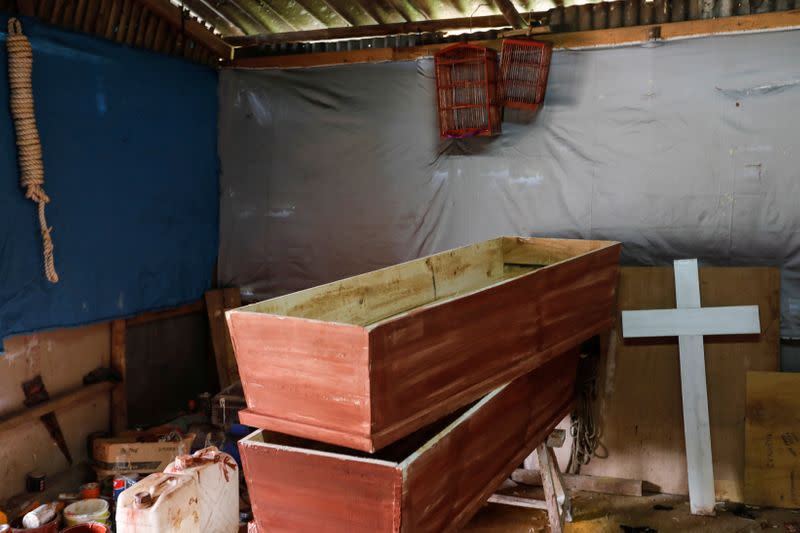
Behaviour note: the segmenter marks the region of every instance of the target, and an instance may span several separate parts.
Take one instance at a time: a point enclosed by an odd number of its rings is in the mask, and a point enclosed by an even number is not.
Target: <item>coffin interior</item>
[[[598,241],[510,237],[500,237],[404,263],[242,307],[236,311],[260,313],[317,320],[362,326],[368,326],[410,310],[485,288],[504,281],[528,274],[535,270],[614,244],[608,241]]]
[[[363,460],[367,462],[381,461],[399,465],[413,458],[421,448],[436,441],[443,432],[460,417],[474,409],[478,404],[487,401],[485,398],[468,405],[394,443],[383,448],[373,453],[369,453],[352,449],[266,430],[257,431],[246,438],[247,444],[288,447],[302,453],[311,453],[318,452],[342,456],[350,460]]]

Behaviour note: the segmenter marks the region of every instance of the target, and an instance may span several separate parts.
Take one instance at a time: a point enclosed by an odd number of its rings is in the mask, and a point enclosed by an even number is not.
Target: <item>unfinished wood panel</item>
[[[441,299],[446,298],[480,289],[496,281],[503,279],[504,267],[502,248],[499,240],[490,240],[428,257],[427,264],[432,273],[434,284],[434,299]]]
[[[110,9],[106,24],[106,25],[102,30],[102,35],[107,39],[115,39],[115,33],[120,22],[120,16],[122,7],[124,2],[117,0],[111,0],[110,5]]]
[[[658,29],[662,40],[668,40],[756,31],[773,31],[781,29],[795,29],[800,27],[800,10],[796,10],[699,20],[694,20],[655,25],[650,24],[637,26],[596,30],[537,34],[536,39],[553,43],[554,49],[567,49],[625,45],[650,41],[654,30]],[[249,68],[304,68],[354,63],[397,61],[408,61],[423,57],[430,57],[450,43],[396,49],[388,48],[372,48],[364,50],[237,58],[232,63],[232,67]],[[474,45],[500,50],[501,40],[473,41]]]
[[[205,293],[205,299],[206,307],[219,382],[222,389],[229,387],[239,379],[233,347],[224,314],[226,309],[235,308],[241,306],[241,294],[238,288],[215,289]]]
[[[491,393],[470,407],[418,432],[374,455],[370,455],[310,441],[260,431],[239,442],[255,519],[261,531],[289,532],[308,531],[383,533],[435,533],[459,531],[523,458],[543,441],[569,409],[573,399],[577,353],[573,351]]]
[[[109,382],[101,382],[86,386],[80,386],[75,390],[53,397],[49,400],[28,408],[24,408],[0,418],[0,433],[12,431],[29,424],[35,424],[40,422],[40,417],[49,413],[58,413],[99,397],[107,397],[106,393],[114,386]]]
[[[594,458],[580,473],[643,480],[653,489],[668,493],[688,494],[685,452],[684,448],[678,346],[677,339],[623,340],[618,329],[614,350],[600,364],[599,396],[603,434],[601,441],[608,454],[608,458]],[[721,336],[704,338],[705,347],[716,499],[742,501],[744,485],[744,451],[745,375],[748,370],[777,370],[779,366],[779,270],[772,268],[728,268],[706,267],[700,269],[701,301],[703,306],[758,305],[762,334],[758,336]],[[673,269],[668,267],[628,267],[621,269],[618,293],[618,308],[627,310],[665,308],[674,308],[676,304]]]
[[[25,492],[25,474],[34,471],[41,471],[50,478],[70,467],[63,454],[59,452],[43,423],[25,425],[8,432],[0,432],[0,462],[3,481],[0,485],[0,501]],[[71,455],[77,464],[89,460],[86,443],[89,434],[99,431],[108,431],[109,409],[108,393],[91,397],[55,414]]]
[[[86,13],[82,22],[81,31],[85,33],[92,33],[100,10],[100,0],[87,0],[87,4]]]
[[[134,43],[139,30],[138,25],[141,14],[143,10],[141,5],[137,0],[132,0],[132,5],[130,15],[127,26],[127,31],[124,42],[130,46]]]
[[[110,326],[106,323],[15,336],[4,339],[3,345],[4,351],[0,353],[0,417],[6,419],[24,409],[22,383],[40,374],[54,402],[81,388],[84,375],[99,367],[107,367],[110,359]],[[13,428],[0,430],[0,487],[0,500],[24,491],[26,473],[35,470],[42,470],[49,476],[68,468],[67,460],[58,451],[44,424],[35,422],[21,425],[15,423]],[[72,456],[76,461],[86,460],[86,436],[93,431],[107,431],[109,422],[109,394],[93,387],[92,393],[69,405],[62,404],[56,415]]]
[[[111,323],[111,357],[110,366],[119,374],[122,381],[116,385],[112,391],[111,402],[111,427],[114,434],[117,435],[128,429],[127,373],[126,352],[126,320],[117,320]]]
[[[165,423],[186,411],[188,402],[215,385],[210,376],[209,362],[211,358],[208,320],[204,311],[145,323],[135,326],[128,324],[126,334],[126,373],[129,427],[145,427]]]
[[[564,473],[562,477],[566,488],[572,490],[630,496],[643,496],[643,482],[640,480],[624,479],[601,476],[573,475]],[[511,476],[513,481],[523,484],[537,486],[542,486],[541,470],[517,469]]]
[[[773,372],[748,372],[746,394],[747,410],[745,435],[746,443],[745,501],[750,504],[790,508],[800,508],[800,374]]]
[[[427,303],[434,300],[436,295],[431,271],[425,261],[415,261],[379,270],[250,305],[240,309],[244,311],[266,313],[351,324],[365,325]]]
[[[517,278],[506,279],[497,258],[502,239],[495,239],[485,246],[470,246],[229,312],[228,321],[249,407],[240,418],[251,425],[371,451],[394,441],[475,400],[501,384],[507,383],[611,326],[619,249],[619,243],[595,243],[596,250],[556,264],[521,273]],[[419,306],[363,328],[360,323],[413,303]],[[359,369],[370,373],[365,384],[359,380],[343,380],[344,372]],[[381,295],[385,288],[403,296],[402,307]],[[326,378],[327,382],[305,379],[309,370]],[[302,317],[262,313],[264,309],[302,315]],[[351,335],[351,345],[341,344],[339,335]],[[334,336],[336,348],[327,346],[326,333]],[[449,298],[435,299],[441,284]],[[334,316],[334,322],[321,322],[319,315]],[[330,352],[332,356],[316,357],[313,350]],[[313,411],[303,397],[315,398]],[[326,425],[325,419],[337,420],[336,428]],[[352,408],[355,401],[370,411]],[[465,290],[466,294],[452,297],[452,292]],[[342,324],[345,317],[357,323]],[[368,413],[364,419],[351,418]],[[368,339],[368,348],[360,343]]]
[[[106,323],[7,337],[3,342],[4,351],[0,355],[0,417],[23,408],[24,394],[21,387],[21,383],[40,375],[52,397],[71,391],[81,384],[83,376],[99,367],[107,367],[110,359],[110,326]]]
[[[591,252],[602,246],[603,241],[572,239],[524,238],[516,237],[506,237],[502,238],[503,262],[509,265],[549,265]]]
[[[120,43],[125,42],[127,38],[127,34],[130,26],[130,22],[132,13],[134,0],[123,0],[120,18],[115,40]]]

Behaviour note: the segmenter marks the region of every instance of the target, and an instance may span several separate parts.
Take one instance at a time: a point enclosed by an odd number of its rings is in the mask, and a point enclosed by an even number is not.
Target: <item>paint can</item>
[[[43,472],[35,471],[27,474],[26,477],[26,490],[29,492],[44,492],[46,488],[46,476]]]
[[[134,485],[138,480],[139,476],[135,474],[131,474],[125,475],[119,474],[114,477],[113,482],[113,499],[116,503],[118,496],[128,488]]]
[[[100,498],[101,492],[99,483],[91,482],[80,486],[80,498],[85,500],[88,499],[95,499]]]

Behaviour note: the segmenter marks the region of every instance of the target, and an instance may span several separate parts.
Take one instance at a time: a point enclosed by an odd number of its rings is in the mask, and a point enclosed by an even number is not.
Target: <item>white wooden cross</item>
[[[679,342],[681,385],[690,506],[693,514],[714,515],[715,496],[703,339],[703,335],[738,334],[760,334],[758,306],[738,306],[701,308],[697,259],[674,260],[674,269],[677,309],[622,311],[623,338],[678,336]]]

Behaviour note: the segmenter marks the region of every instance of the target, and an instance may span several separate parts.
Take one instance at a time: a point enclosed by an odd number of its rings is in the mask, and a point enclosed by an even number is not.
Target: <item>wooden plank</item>
[[[679,334],[679,350],[681,381],[682,405],[690,507],[692,514],[707,515],[714,515],[715,500],[713,464],[710,431],[705,358],[702,333]],[[676,304],[679,312],[694,312],[701,307],[699,274],[697,260],[674,260],[674,275],[676,291]],[[760,333],[760,325],[758,321],[758,308],[754,306],[751,310],[755,317],[750,317],[751,324],[739,324],[743,329],[734,329],[722,333]],[[716,317],[724,324],[731,324],[737,321],[732,317]],[[623,315],[623,336],[628,336],[625,331]],[[709,312],[702,315],[708,320]],[[699,324],[703,319],[696,319]],[[712,311],[711,307],[704,311]],[[753,323],[756,327],[753,332]]]
[[[207,314],[219,381],[222,389],[229,387],[239,379],[233,347],[225,317],[225,309],[241,306],[240,290],[236,288],[208,290],[205,295],[206,310]]]
[[[517,507],[537,509],[548,511],[548,504],[543,500],[538,500],[530,498],[501,494],[494,494],[488,498],[487,502]]]
[[[203,25],[195,20],[188,18],[184,20],[180,7],[173,5],[167,0],[140,0],[146,6],[147,10],[170,23],[173,27],[181,29],[190,37],[194,40],[202,44],[224,60],[228,60],[232,59],[232,47],[210,31]]]
[[[249,408],[240,415],[243,422],[254,426],[372,451],[403,437],[537,367],[611,326],[620,244],[604,241],[594,252],[505,279],[499,260],[500,238],[483,245],[475,245],[421,259],[250,306],[226,313]],[[363,327],[363,323],[406,308],[411,309]],[[435,299],[441,289],[446,299]]]
[[[503,15],[482,16],[447,19],[410,21],[406,22],[325,28],[317,30],[311,30],[231,37],[225,39],[229,44],[242,47],[267,45],[288,42],[305,42],[341,39],[350,39],[412,33],[417,33],[476,28],[501,27],[506,25],[506,21]],[[526,17],[530,16],[534,20],[542,19],[542,13],[526,13]]]
[[[544,500],[546,504],[548,515],[548,519],[551,533],[562,533],[563,529],[559,506],[556,495],[556,491],[552,467],[547,448],[544,444],[540,444],[536,449],[538,459],[541,466],[542,485],[544,492]]]
[[[654,29],[660,30],[662,41],[695,37],[730,34],[753,31],[774,31],[800,28],[800,10],[794,10],[721,18],[668,23],[657,25],[647,25],[575,32],[554,33],[537,35],[537,39],[552,42],[555,49],[616,46],[646,42],[651,41]],[[298,68],[350,63],[412,60],[422,57],[428,57],[448,44],[430,45],[405,49],[374,49],[345,52],[330,52],[276,56],[270,56],[234,59],[231,66],[247,68]],[[476,41],[472,43],[499,50],[502,42],[498,41]]]
[[[790,508],[800,508],[800,374],[775,372],[748,372],[746,386],[746,444],[745,501],[750,504]]]
[[[49,413],[64,411],[77,405],[97,399],[112,388],[113,384],[109,382],[102,382],[82,387],[69,393],[62,394],[40,404],[6,416],[0,417],[0,433],[11,431],[27,424],[39,422],[40,417]]]
[[[117,371],[121,377],[122,381],[114,386],[111,396],[111,429],[115,436],[128,429],[128,406],[127,402],[126,365],[126,320],[114,320],[111,325],[111,368]]]
[[[565,487],[570,490],[629,496],[643,496],[643,482],[639,480],[625,479],[602,476],[590,476],[578,474],[562,474]],[[524,469],[518,469],[511,476],[512,480],[518,483],[535,486],[541,486],[542,482],[540,470]]]
[[[510,0],[493,0],[494,3],[503,15],[508,24],[514,28],[520,29],[526,27],[527,25],[525,21],[518,12],[513,4]]]
[[[717,335],[740,334],[760,334],[759,314],[757,306],[728,306],[726,307],[709,307],[690,309],[664,309],[629,311],[622,311],[622,329],[625,338]]]
[[[603,428],[603,442],[608,454],[605,458],[596,457],[580,470],[582,474],[644,480],[648,489],[674,494],[688,494],[683,429],[678,344],[677,340],[657,343],[644,340],[623,340],[618,329],[614,347],[607,358],[601,359],[598,398]],[[717,500],[743,501],[744,483],[744,445],[745,377],[747,370],[777,370],[779,366],[779,270],[771,268],[730,268],[700,267],[700,289],[703,305],[715,306],[758,304],[763,333],[757,337],[707,337],[704,342],[711,429],[711,439]],[[628,267],[620,269],[618,307],[624,309],[673,308],[676,304],[673,269],[665,267]]]
[[[199,300],[181,306],[164,309],[145,312],[127,319],[126,322],[129,327],[143,324],[149,322],[163,320],[167,319],[205,311],[205,304],[203,300]]]

